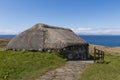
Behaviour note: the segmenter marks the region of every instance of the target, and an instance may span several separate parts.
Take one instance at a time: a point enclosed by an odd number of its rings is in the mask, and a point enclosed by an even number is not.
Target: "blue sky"
[[[120,35],[120,0],[0,0],[0,34],[17,34],[29,28],[35,24],[38,23],[45,23],[51,25],[63,27],[72,29],[74,32],[82,34],[103,34]]]

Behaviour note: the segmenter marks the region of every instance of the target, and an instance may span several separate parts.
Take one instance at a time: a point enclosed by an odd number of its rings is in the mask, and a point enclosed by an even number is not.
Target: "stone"
[[[65,65],[59,68],[55,69],[51,71],[48,71],[45,75],[41,76],[39,80],[78,80],[79,77],[80,79],[81,74],[91,63],[90,62],[80,61],[67,61]]]
[[[62,69],[56,69],[57,72],[64,72],[64,70]]]

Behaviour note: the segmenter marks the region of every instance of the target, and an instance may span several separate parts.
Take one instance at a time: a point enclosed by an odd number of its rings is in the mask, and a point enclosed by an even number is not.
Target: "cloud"
[[[83,28],[77,27],[79,28],[71,28],[75,33],[80,34],[93,35],[120,35],[120,28],[115,29],[117,28]],[[23,30],[19,30],[7,29],[0,29],[0,33],[1,35],[12,34],[18,34]]]
[[[75,33],[82,34],[86,34],[97,35],[97,34],[101,35],[99,34],[104,35],[102,34],[111,35],[120,35],[120,28],[118,29],[113,28],[115,29],[110,28],[112,29],[108,28],[72,28],[72,29]]]
[[[9,29],[0,29],[0,33],[1,35],[12,34],[17,34],[21,31]]]

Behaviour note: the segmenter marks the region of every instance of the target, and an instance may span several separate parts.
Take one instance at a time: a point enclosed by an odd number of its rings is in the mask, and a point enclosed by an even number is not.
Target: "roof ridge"
[[[38,23],[36,24],[29,29],[37,29],[46,28],[55,29],[59,29],[73,31],[71,29],[67,28],[59,27],[46,24],[42,23]]]

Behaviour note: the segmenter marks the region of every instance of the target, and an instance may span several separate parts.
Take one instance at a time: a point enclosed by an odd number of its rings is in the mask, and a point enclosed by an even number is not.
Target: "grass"
[[[105,57],[105,61],[107,62],[101,63],[97,63],[93,64],[86,70],[85,71],[82,75],[80,79],[78,80],[120,80],[120,56],[106,55]]]
[[[67,61],[59,56],[61,55],[58,55],[58,53],[48,53],[34,52],[18,51],[0,51],[0,80],[34,80],[40,77],[40,75],[44,74],[47,71],[51,69],[53,69],[60,66],[65,65],[63,64]]]

